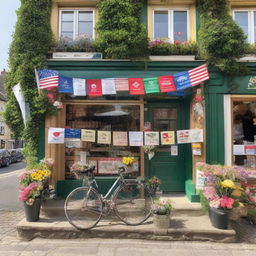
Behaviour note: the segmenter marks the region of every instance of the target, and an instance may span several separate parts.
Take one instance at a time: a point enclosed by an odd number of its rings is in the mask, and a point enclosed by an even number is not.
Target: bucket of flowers
[[[135,172],[133,166],[133,165],[136,161],[137,160],[133,157],[122,157],[122,163],[124,164],[126,171],[126,173],[131,174],[134,172]]]
[[[23,202],[24,206],[25,214],[27,221],[38,221],[40,213],[41,201],[43,195],[45,190],[49,188],[49,182],[51,174],[50,166],[47,160],[44,160],[36,166],[35,165],[35,169],[30,170],[26,170],[20,174],[19,179],[19,200]]]
[[[157,198],[159,199],[155,199],[152,206],[153,219],[155,227],[156,228],[164,229],[168,229],[169,228],[170,220],[170,216],[172,208],[172,203],[170,199],[166,198]]]

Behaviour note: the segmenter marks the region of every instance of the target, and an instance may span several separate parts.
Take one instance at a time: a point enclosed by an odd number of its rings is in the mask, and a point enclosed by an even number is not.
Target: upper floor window
[[[247,42],[250,43],[255,43],[256,41],[256,10],[236,10],[238,11],[234,11],[233,16],[234,14],[234,18],[237,23],[242,29],[247,37]]]
[[[153,31],[154,39],[166,39],[172,42],[173,42],[177,40],[181,42],[188,41],[189,36],[188,35],[188,11],[186,10],[168,10],[164,9],[166,10],[154,10],[154,26]]]
[[[84,35],[89,38],[93,38],[95,37],[94,32],[94,25],[95,21],[94,16],[94,10],[92,9],[83,9],[79,10],[60,10],[59,35],[61,37],[73,40],[80,36]]]

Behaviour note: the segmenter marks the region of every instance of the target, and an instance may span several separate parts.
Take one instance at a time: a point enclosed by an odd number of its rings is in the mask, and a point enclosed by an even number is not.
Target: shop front
[[[132,167],[135,176],[144,176],[148,178],[156,176],[162,180],[160,189],[165,193],[192,193],[197,194],[195,190],[188,192],[187,184],[193,185],[192,179],[193,175],[191,147],[191,143],[178,144],[175,136],[172,143],[161,143],[151,148],[154,156],[150,157],[145,146],[139,146],[136,133],[149,131],[156,132],[172,131],[175,135],[177,131],[190,129],[191,102],[194,90],[189,90],[186,95],[179,96],[163,93],[159,93],[144,95],[129,95],[129,92],[119,92],[115,95],[92,97],[87,96],[79,97],[74,97],[67,94],[56,95],[63,104],[63,108],[59,110],[57,116],[47,117],[45,123],[45,157],[51,157],[55,159],[53,175],[53,183],[56,183],[56,192],[58,197],[65,197],[73,188],[81,185],[81,180],[75,180],[70,171],[70,166],[75,162],[80,161],[82,156],[84,161],[96,167],[95,174],[100,185],[100,189],[103,194],[112,183],[117,172],[117,168],[122,162],[122,157],[132,156],[136,160]],[[203,64],[199,62],[152,62],[147,64],[138,62],[122,61],[97,61],[77,62],[49,61],[48,65],[49,69],[58,70],[62,76],[90,79],[137,77],[145,78],[168,75],[193,68]],[[82,132],[77,136],[65,134],[65,144],[49,144],[47,140],[49,127],[78,129]],[[123,136],[128,133],[128,137]]]

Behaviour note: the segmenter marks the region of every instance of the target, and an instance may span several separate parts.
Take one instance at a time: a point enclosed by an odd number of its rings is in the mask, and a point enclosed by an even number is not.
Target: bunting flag
[[[189,74],[186,70],[185,72],[181,72],[176,74],[174,74],[174,80],[176,87],[177,91],[181,90],[185,90],[187,88],[191,87],[191,83],[190,81]]]
[[[127,132],[115,131],[113,131],[113,145],[116,146],[127,146],[128,144],[128,136]]]
[[[146,93],[144,92],[143,79],[141,78],[128,78],[129,83],[129,87],[130,95],[143,95]]]
[[[49,128],[48,131],[48,143],[51,144],[64,144],[64,130],[66,129],[62,128]]]
[[[88,95],[91,96],[102,96],[102,87],[101,80],[99,79],[87,79],[86,82],[88,91]]]
[[[73,95],[76,96],[86,96],[86,81],[85,79],[73,78]]]
[[[97,134],[97,143],[100,144],[111,144],[111,131],[98,131]]]
[[[58,91],[61,93],[64,93],[73,94],[73,78],[65,77],[64,76],[60,76],[59,79]]]
[[[194,86],[195,86],[203,82],[204,81],[209,80],[209,74],[208,69],[206,64],[200,66],[188,71],[190,77],[191,85]]]
[[[158,77],[158,81],[160,90],[162,93],[165,92],[169,92],[176,91],[176,88],[174,82],[173,76],[169,75],[171,76],[162,76]]]
[[[59,87],[58,86],[59,79],[59,75],[58,71],[45,69],[42,69],[37,71],[36,70],[36,74],[38,83],[38,88],[41,89],[47,89]]]
[[[81,130],[79,129],[69,128],[65,128],[65,138],[76,138],[80,139],[81,137]]]
[[[115,80],[110,78],[111,79],[103,79],[101,80],[102,84],[102,94],[105,95],[115,95],[116,93],[116,89]]]
[[[129,91],[129,87],[128,78],[115,78],[115,81],[116,91]]]
[[[153,78],[145,78],[143,79],[145,91],[147,94],[154,93],[158,93],[160,92],[159,88],[158,81],[157,77]]]
[[[96,140],[96,132],[95,130],[87,129],[82,129],[81,132],[81,139],[82,141],[91,142],[95,142]]]

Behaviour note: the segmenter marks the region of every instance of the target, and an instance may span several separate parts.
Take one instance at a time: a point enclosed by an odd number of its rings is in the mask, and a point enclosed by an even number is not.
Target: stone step
[[[39,222],[28,222],[24,219],[18,223],[17,227],[18,237],[23,240],[30,240],[37,237],[46,238],[66,239],[81,238],[100,238],[133,239],[164,240],[162,241],[203,241],[226,242],[234,242],[235,238],[235,233],[233,229],[225,230],[216,229],[212,226],[207,215],[199,216],[192,216],[188,217],[182,216],[175,216],[171,217],[170,226],[168,229],[158,229],[154,227],[152,218],[141,225],[135,226],[128,226],[115,219],[111,220],[112,221],[104,219],[100,221],[96,227],[90,230],[80,231],[76,229],[67,222],[66,218],[58,217],[46,217],[41,215]]]

